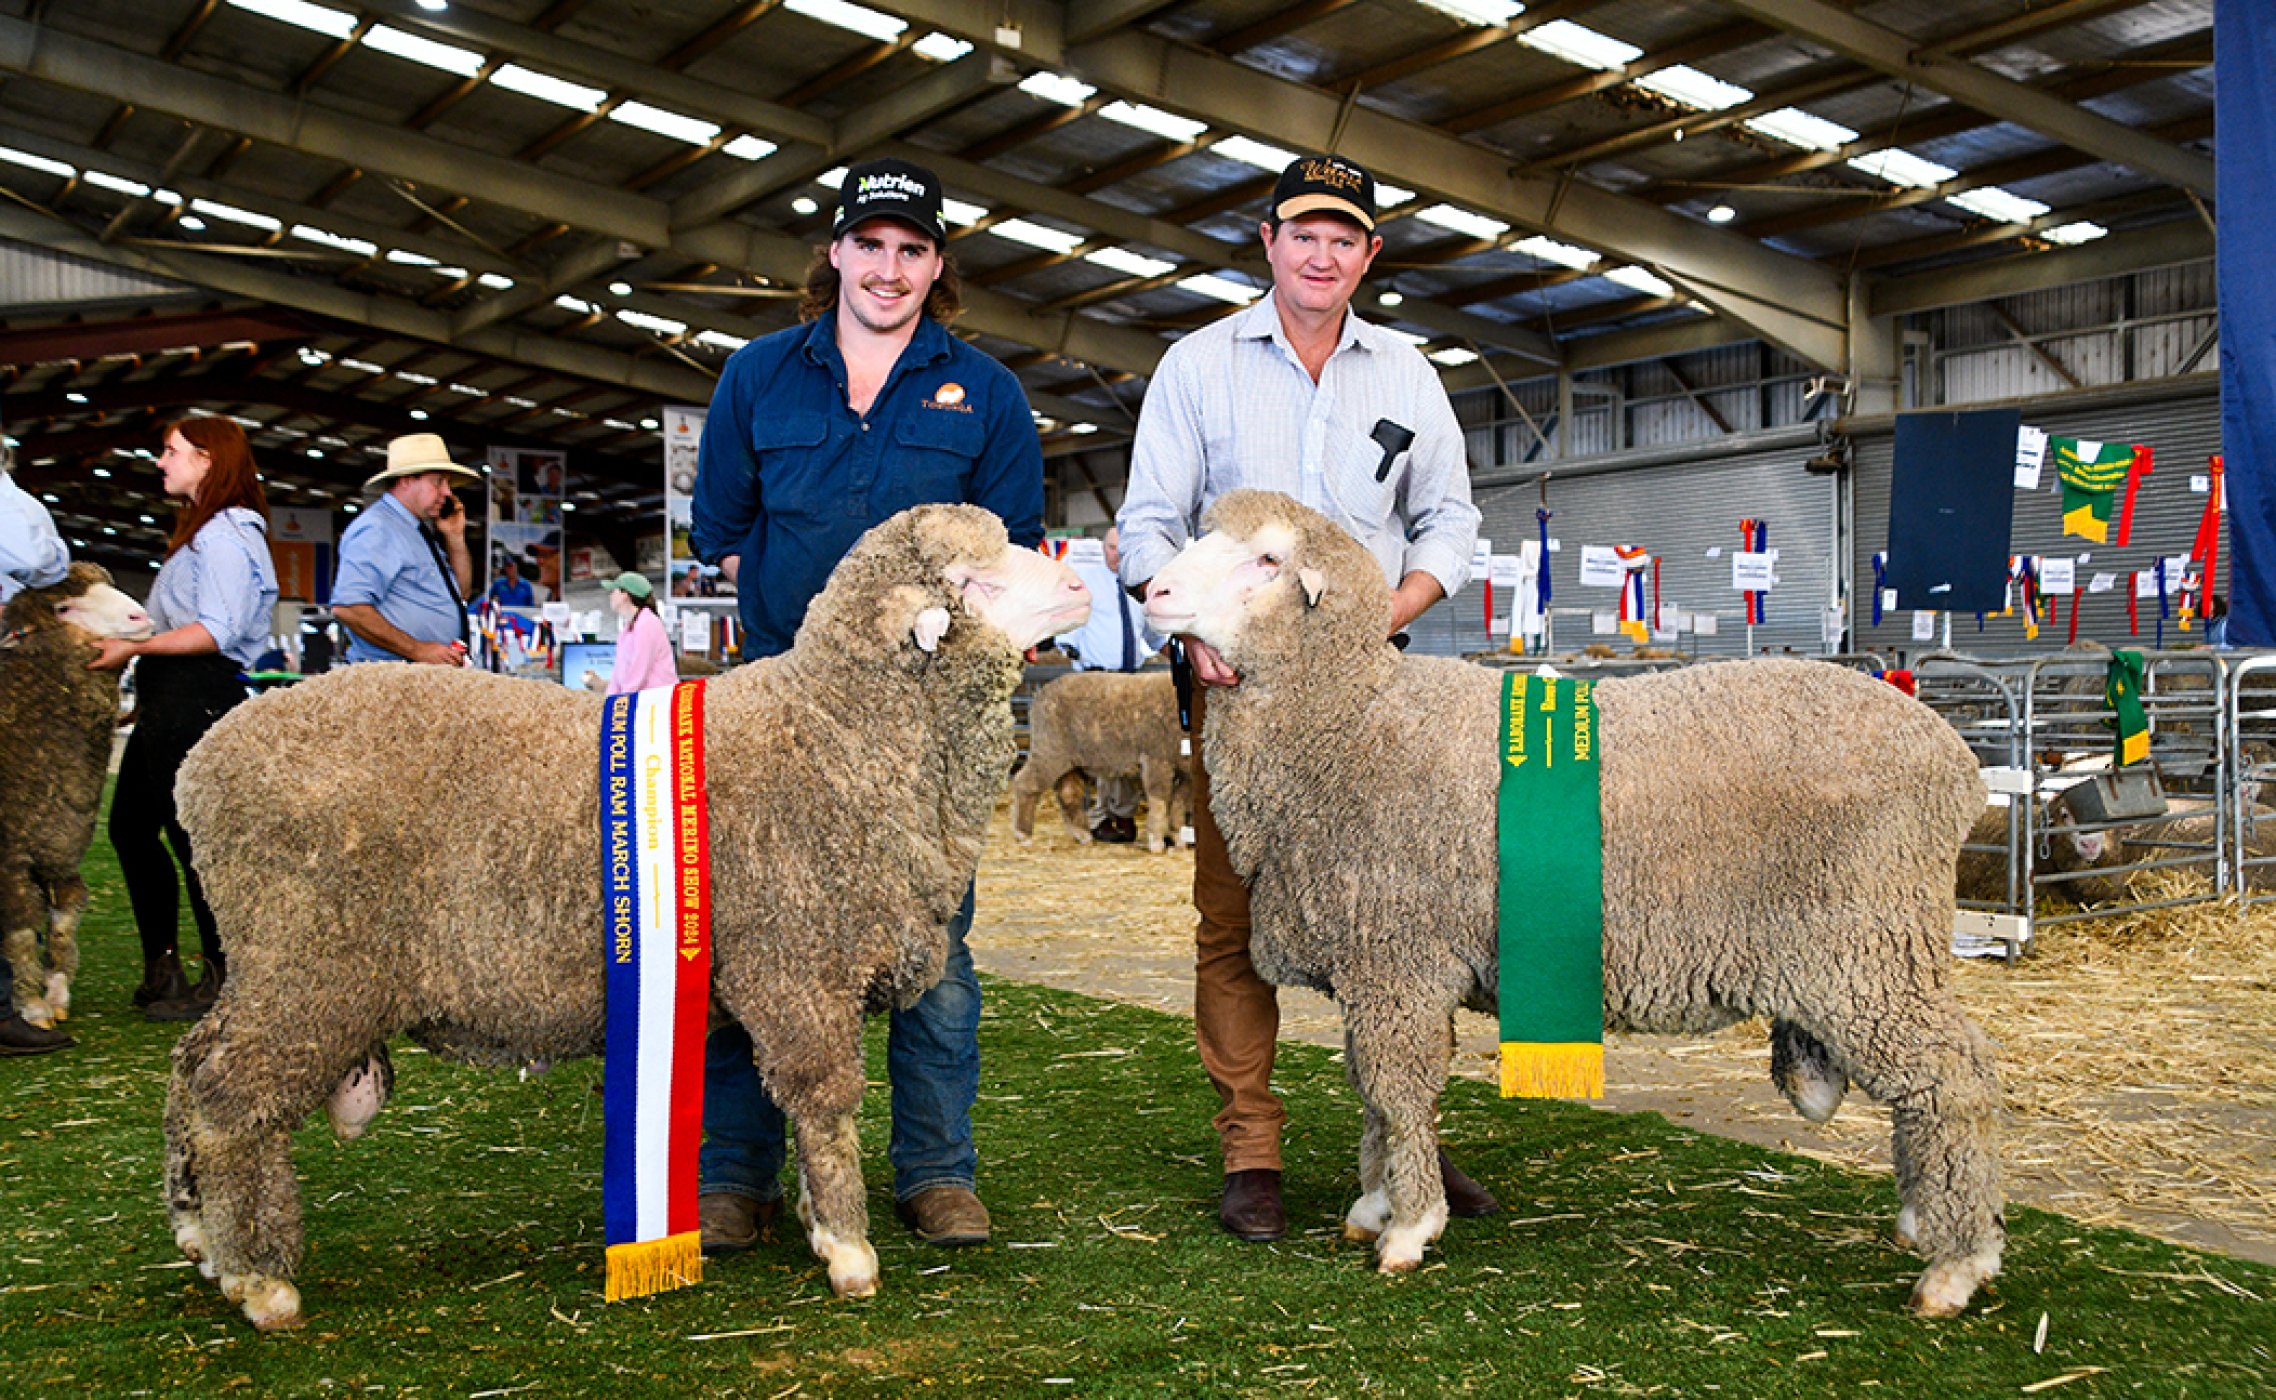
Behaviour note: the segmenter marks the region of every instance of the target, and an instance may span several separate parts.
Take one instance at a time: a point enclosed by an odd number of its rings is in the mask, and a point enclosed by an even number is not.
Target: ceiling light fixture
[[[363,35],[362,42],[368,47],[387,54],[462,77],[471,77],[479,72],[486,60],[481,53],[442,43],[383,24],[376,24]]]
[[[352,34],[358,21],[356,15],[309,3],[304,0],[229,0],[233,7],[326,35],[335,39],[346,39]]]

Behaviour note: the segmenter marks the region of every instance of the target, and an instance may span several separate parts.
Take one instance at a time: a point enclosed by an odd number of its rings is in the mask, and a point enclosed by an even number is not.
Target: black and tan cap
[[[931,237],[936,243],[945,243],[946,233],[942,215],[943,191],[938,176],[916,163],[894,159],[881,159],[850,166],[839,188],[838,203],[831,234],[833,239],[866,220],[883,217],[896,219]]]
[[[1350,218],[1370,233],[1375,229],[1376,186],[1373,176],[1359,165],[1338,155],[1318,154],[1299,157],[1283,170],[1273,191],[1268,217],[1273,225],[1309,214],[1327,214]]]

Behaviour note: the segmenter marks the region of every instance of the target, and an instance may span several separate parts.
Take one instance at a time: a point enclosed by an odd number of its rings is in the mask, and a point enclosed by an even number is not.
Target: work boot
[[[145,1008],[157,1002],[179,1000],[190,995],[192,988],[182,968],[177,951],[170,950],[154,958],[145,958],[145,972],[142,982],[132,994],[132,1004],[138,1008]]]
[[[764,1234],[769,1234],[781,1211],[782,1202],[779,1197],[763,1201],[742,1194],[720,1191],[699,1194],[698,1209],[702,1253],[708,1257],[745,1252],[753,1247]]]
[[[144,1010],[145,1019],[154,1022],[191,1022],[202,1018],[214,1005],[225,979],[225,971],[218,959],[208,957],[198,985],[181,996],[151,1003]]]
[[[0,1022],[0,1056],[26,1056],[47,1053],[73,1046],[75,1040],[67,1033],[35,1026],[11,1010]]]
[[[986,1207],[971,1189],[955,1185],[941,1185],[928,1188],[905,1200],[896,1202],[895,1215],[923,1242],[946,1248],[986,1244],[991,1236],[991,1221]]]
[[[1136,838],[1136,827],[1133,817],[1110,816],[1103,819],[1093,830],[1094,839],[1102,843],[1119,844],[1133,843]]]
[[[1245,1241],[1264,1242],[1280,1239],[1286,1234],[1286,1218],[1281,1189],[1282,1172],[1277,1169],[1247,1169],[1227,1173],[1224,1178],[1219,1215],[1220,1225],[1228,1232]]]
[[[1494,1215],[1501,1209],[1497,1200],[1482,1186],[1459,1169],[1441,1146],[1438,1150],[1437,1161],[1450,1216],[1465,1218],[1476,1218]]]

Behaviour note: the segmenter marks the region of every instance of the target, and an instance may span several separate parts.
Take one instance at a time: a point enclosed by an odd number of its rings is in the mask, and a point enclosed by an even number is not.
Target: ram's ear
[[[917,614],[911,628],[911,638],[919,649],[928,654],[934,652],[951,625],[951,615],[946,609],[936,605],[924,609]]]
[[[888,652],[899,652],[912,642],[928,653],[937,644],[946,627],[933,627],[925,621],[927,613],[945,614],[933,595],[918,587],[904,584],[885,590],[881,596],[878,616],[875,623],[880,641]]]
[[[1298,578],[1304,592],[1308,607],[1316,607],[1326,590],[1327,582],[1324,574],[1317,569],[1305,567],[1298,570]]]

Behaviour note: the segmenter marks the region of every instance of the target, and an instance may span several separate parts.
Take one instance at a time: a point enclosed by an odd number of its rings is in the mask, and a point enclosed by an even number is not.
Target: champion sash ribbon
[[[2137,464],[2147,451],[2137,445],[2052,437],[2047,442],[2061,485],[2064,534],[2079,536],[2098,543],[2107,542],[2112,507],[2121,487],[2128,487],[2118,543],[2123,546],[2130,531],[2132,494],[2138,482]]]
[[[2142,761],[2150,755],[2150,737],[2144,704],[2141,698],[2145,677],[2145,659],[2139,651],[2120,649],[2112,652],[2106,671],[2106,702],[2113,713],[2112,725],[2116,731],[2115,764],[2120,767]]]
[[[1510,674],[1503,682],[1497,819],[1500,1078],[1502,1097],[1603,1097],[1602,846],[1596,709],[1590,680]]]
[[[703,735],[702,681],[608,697],[600,738],[600,794],[607,1010],[603,1180],[607,1302],[637,1297],[701,1282],[702,1266],[697,1208],[697,1149],[701,1136],[703,1053],[710,993],[710,881]]]

